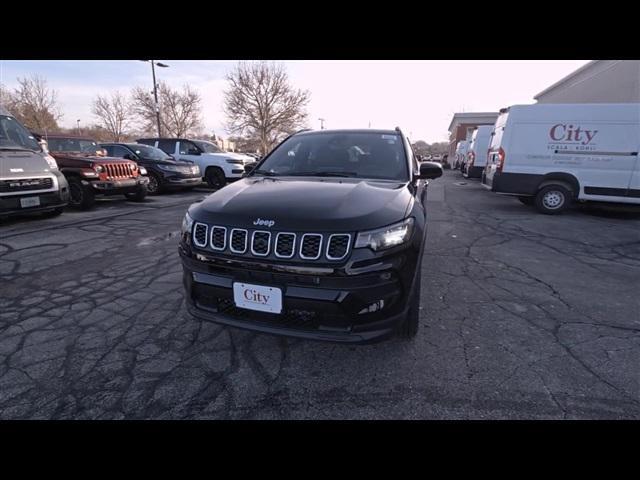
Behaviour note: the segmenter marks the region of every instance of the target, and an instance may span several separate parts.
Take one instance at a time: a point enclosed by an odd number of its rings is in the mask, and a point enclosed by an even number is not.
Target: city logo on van
[[[550,130],[549,134],[551,139],[557,142],[564,142],[579,143],[582,145],[588,145],[593,139],[598,132],[598,130],[584,130],[580,128],[580,126],[575,127],[574,125],[560,123],[553,126]]]

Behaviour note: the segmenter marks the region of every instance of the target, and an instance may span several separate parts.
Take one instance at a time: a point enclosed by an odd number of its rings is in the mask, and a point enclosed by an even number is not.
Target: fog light
[[[375,312],[382,309],[384,306],[384,300],[380,300],[378,301],[373,303],[363,309],[359,312],[359,314],[363,314]]]

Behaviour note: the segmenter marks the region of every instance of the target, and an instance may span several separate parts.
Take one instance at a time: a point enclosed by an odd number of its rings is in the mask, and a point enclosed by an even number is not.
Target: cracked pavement
[[[0,419],[485,419],[640,418],[640,214],[579,207],[557,217],[540,215],[514,198],[497,196],[455,172],[448,171],[428,187],[429,224],[423,268],[421,328],[413,342],[394,339],[374,345],[349,346],[274,337],[201,322],[190,317],[184,307],[177,242],[178,229],[187,206],[207,194],[206,190],[152,197],[140,205],[119,199],[100,201],[91,212],[68,211],[58,218],[19,218],[0,224]]]

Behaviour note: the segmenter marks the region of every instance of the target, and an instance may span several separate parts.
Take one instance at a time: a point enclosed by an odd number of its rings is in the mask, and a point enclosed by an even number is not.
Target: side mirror
[[[419,179],[433,179],[441,177],[443,174],[443,170],[441,165],[437,163],[433,162],[425,161],[420,164],[420,170]]]
[[[257,164],[257,162],[253,162],[255,163],[246,164],[244,167],[245,175],[246,175],[252,172],[253,171]]]

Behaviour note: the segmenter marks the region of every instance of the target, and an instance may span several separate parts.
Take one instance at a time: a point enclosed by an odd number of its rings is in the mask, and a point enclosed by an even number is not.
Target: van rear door
[[[506,111],[499,115],[494,126],[490,139],[486,164],[484,172],[482,176],[482,183],[490,188],[492,187],[494,175],[502,168],[502,162],[504,159],[503,140],[509,113],[510,112]]]

